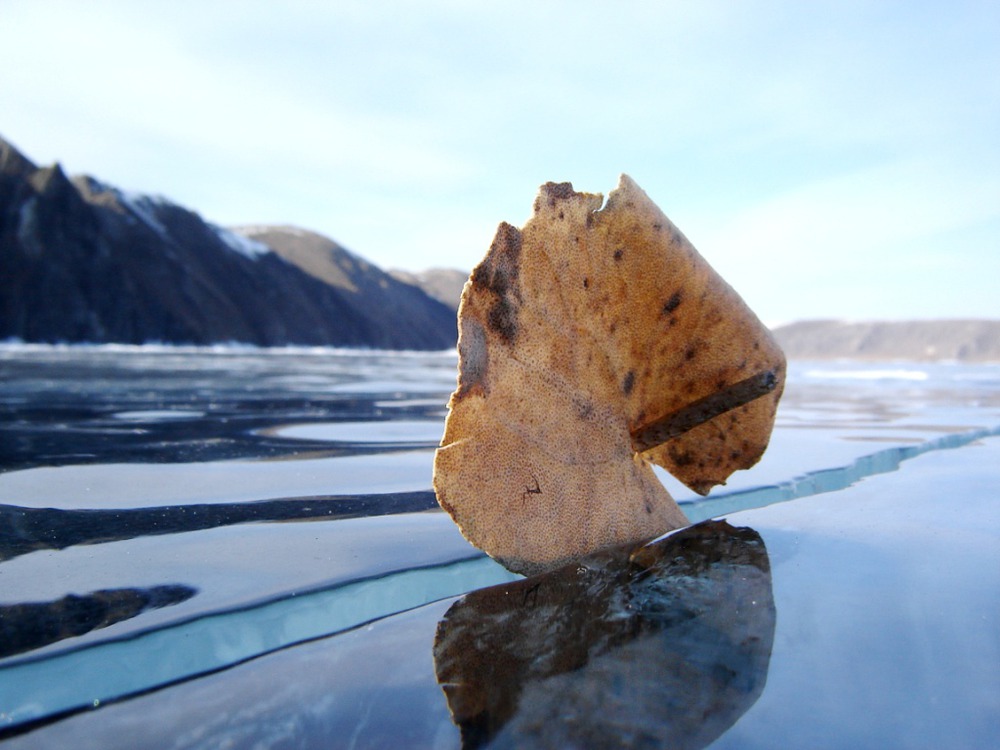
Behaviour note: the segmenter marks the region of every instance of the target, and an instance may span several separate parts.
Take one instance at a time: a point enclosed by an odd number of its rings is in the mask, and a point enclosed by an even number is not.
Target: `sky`
[[[501,220],[520,226],[528,219],[539,184],[568,181],[579,191],[608,194],[623,172],[630,175],[767,324],[804,319],[1000,318],[1000,4],[994,1],[668,0],[649,2],[423,0],[419,2],[206,0],[138,3],[130,0],[0,0],[0,134],[40,166],[59,161],[70,174],[86,173],[129,191],[162,195],[221,225],[290,224],[320,232],[385,269],[471,268],[483,257]]]

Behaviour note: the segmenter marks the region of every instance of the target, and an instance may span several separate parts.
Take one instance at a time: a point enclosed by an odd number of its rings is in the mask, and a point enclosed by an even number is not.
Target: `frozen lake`
[[[141,347],[56,347],[7,344],[0,350],[0,743],[12,747],[247,747],[458,747],[492,739],[495,746],[556,746],[605,738],[582,717],[566,729],[553,717],[604,700],[610,728],[646,727],[636,746],[994,747],[1000,733],[1000,366],[910,363],[792,363],[771,446],[760,463],[703,499],[659,473],[692,521],[725,517],[729,525],[696,526],[697,542],[666,538],[658,555],[670,560],[716,550],[685,574],[656,561],[651,609],[628,615],[630,637],[606,635],[618,602],[649,584],[620,580],[621,561],[593,563],[600,613],[555,594],[546,617],[569,618],[592,649],[561,673],[536,673],[549,648],[565,653],[565,643],[539,644],[525,633],[477,633],[472,641],[530,642],[540,653],[502,668],[518,675],[499,704],[518,707],[485,728],[462,723],[440,682],[447,631],[507,617],[493,601],[576,590],[579,579],[521,580],[470,547],[433,499],[430,470],[455,378],[455,353],[400,353],[296,349]],[[757,578],[752,618],[710,611],[748,570]],[[598,687],[625,679],[660,695],[655,711],[627,690],[611,701]],[[699,582],[667,597],[683,616],[662,617],[664,582]],[[568,704],[552,708],[542,697],[557,683]],[[716,706],[713,721],[686,721],[706,705]],[[524,629],[547,626],[521,610]],[[721,688],[716,678],[723,667],[737,676]],[[767,644],[746,651],[731,644]]]

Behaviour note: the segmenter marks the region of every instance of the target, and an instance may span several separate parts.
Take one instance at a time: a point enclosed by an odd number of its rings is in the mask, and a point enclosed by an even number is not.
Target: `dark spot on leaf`
[[[632,392],[634,386],[635,376],[634,370],[629,370],[623,381],[622,388],[623,393],[627,396]]]
[[[594,411],[594,406],[590,401],[582,400],[576,400],[574,401],[578,417],[582,420],[589,420],[593,417]]]
[[[680,291],[677,291],[665,302],[662,308],[662,314],[667,315],[675,311],[680,304],[681,304],[682,298]]]
[[[622,258],[624,254],[624,250],[619,248],[619,249],[615,250],[614,254],[613,256],[615,261],[620,261]]]
[[[672,450],[669,453],[670,457],[676,466],[681,467],[688,466],[694,463],[695,459],[689,452]]]
[[[487,319],[489,326],[510,344],[515,337],[517,332],[517,314],[518,308],[506,297],[500,297],[490,308]]]
[[[583,282],[583,288],[585,289],[589,288],[589,279],[586,277],[584,277]]]

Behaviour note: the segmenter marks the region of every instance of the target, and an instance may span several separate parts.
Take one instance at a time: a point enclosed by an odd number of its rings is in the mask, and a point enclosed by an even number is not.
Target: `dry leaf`
[[[757,461],[767,446],[784,380],[785,359],[775,340],[747,306],[631,179],[624,175],[602,209],[602,195],[574,192],[569,183],[543,185],[534,206],[534,214],[521,230],[501,223],[491,248],[465,285],[459,310],[459,376],[441,444],[435,458],[434,485],[440,505],[451,514],[467,539],[513,570],[531,574],[611,545],[647,541],[688,521],[648,465],[655,462],[701,494]]]

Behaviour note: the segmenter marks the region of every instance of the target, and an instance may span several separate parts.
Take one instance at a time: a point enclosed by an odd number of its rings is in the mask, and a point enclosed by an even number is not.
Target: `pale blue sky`
[[[994,0],[925,2],[795,1],[546,2],[542,0],[383,2],[188,2],[0,0],[0,133],[42,165],[59,159],[70,173],[90,173],[129,190],[161,194],[221,224],[290,223],[319,231],[385,268],[471,267],[482,257],[500,220],[523,224],[541,182],[570,180],[578,190],[608,193],[622,171],[630,174],[767,323],[806,318],[1000,317],[1000,4]]]

